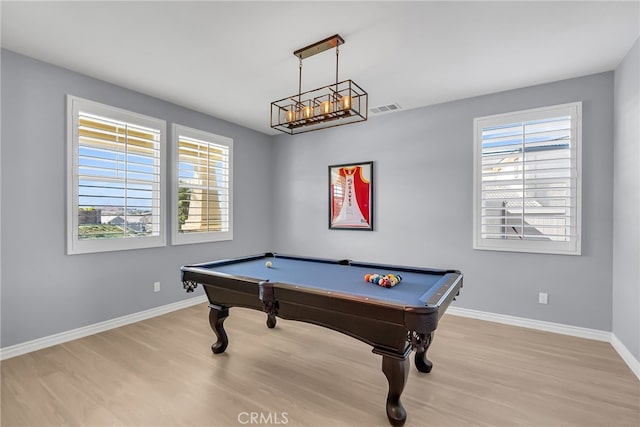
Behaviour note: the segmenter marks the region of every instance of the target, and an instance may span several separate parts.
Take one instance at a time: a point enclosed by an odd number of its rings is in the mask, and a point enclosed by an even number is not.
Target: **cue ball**
[[[265,264],[267,268],[271,268],[272,266],[272,262],[269,261],[268,260]]]

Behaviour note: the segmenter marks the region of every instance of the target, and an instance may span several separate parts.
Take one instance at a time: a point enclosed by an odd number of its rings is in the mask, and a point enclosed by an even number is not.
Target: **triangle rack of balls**
[[[363,279],[367,282],[375,284],[382,287],[389,288],[393,287],[400,283],[402,279],[401,275],[395,274],[389,274],[383,275],[375,273],[371,274],[366,274]]]

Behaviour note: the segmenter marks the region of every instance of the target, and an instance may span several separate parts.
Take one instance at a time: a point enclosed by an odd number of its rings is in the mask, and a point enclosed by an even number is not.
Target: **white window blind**
[[[69,253],[79,253],[118,250],[164,245],[162,207],[162,171],[165,121],[155,119],[74,97],[69,97],[70,111],[70,157],[72,166],[70,172],[70,215]]]
[[[175,172],[175,184],[176,196],[174,200],[176,211],[174,224],[173,243],[178,244],[208,242],[232,239],[232,139],[178,125],[174,125],[174,140],[177,150]]]
[[[581,103],[563,105],[475,119],[475,183],[474,248],[485,249],[551,253],[580,254],[580,115]]]

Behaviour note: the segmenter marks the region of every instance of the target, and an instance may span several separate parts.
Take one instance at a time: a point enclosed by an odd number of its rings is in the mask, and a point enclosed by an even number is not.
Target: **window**
[[[568,104],[479,118],[474,119],[474,249],[481,249],[580,255],[581,186],[580,178],[581,140],[581,103]]]
[[[233,139],[173,124],[173,139],[175,147],[174,188],[173,204],[174,208],[173,223],[173,244],[182,244],[232,240],[233,236],[232,217],[232,153]]]
[[[163,205],[164,201],[163,175],[166,125],[163,121],[68,95],[67,101],[68,127],[68,176],[67,253],[74,254],[165,246]]]

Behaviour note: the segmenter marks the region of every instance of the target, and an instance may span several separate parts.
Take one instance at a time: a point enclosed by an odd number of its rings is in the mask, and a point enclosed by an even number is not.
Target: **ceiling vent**
[[[389,104],[370,108],[370,113],[375,115],[389,113],[397,111],[401,109],[400,105],[396,103],[392,103],[394,104]]]

